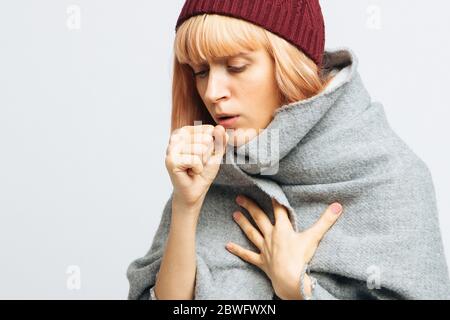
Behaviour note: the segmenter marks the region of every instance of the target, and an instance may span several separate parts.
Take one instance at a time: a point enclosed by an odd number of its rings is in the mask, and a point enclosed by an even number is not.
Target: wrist
[[[301,273],[293,275],[284,281],[283,282],[285,285],[279,287],[279,292],[276,292],[277,296],[284,300],[306,300],[311,299],[313,294],[315,281],[310,275],[306,273],[306,264]]]
[[[307,263],[303,268],[300,277],[300,293],[303,300],[311,300],[313,297],[313,292],[317,284],[317,280],[313,277],[309,275],[309,266]]]
[[[187,202],[183,200],[177,195],[176,196],[175,192],[172,200],[172,207],[173,211],[182,213],[185,215],[198,215],[200,211],[204,201],[205,196],[201,196],[198,200],[190,202]]]
[[[283,300],[301,300],[303,299],[301,295],[299,274],[297,274],[290,277],[288,277],[279,283],[276,293],[279,298]]]
[[[304,300],[308,298],[311,298],[312,294],[312,282],[311,277],[305,274],[302,280],[303,282],[303,293],[301,287],[302,283],[300,283],[300,284],[297,288],[300,293],[301,299]]]

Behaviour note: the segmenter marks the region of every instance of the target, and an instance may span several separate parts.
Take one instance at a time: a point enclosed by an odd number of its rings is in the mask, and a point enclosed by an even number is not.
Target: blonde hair
[[[193,71],[188,63],[197,64],[220,57],[237,55],[241,51],[249,51],[265,49],[273,59],[275,68],[275,77],[280,93],[280,101],[284,101],[282,105],[306,99],[323,91],[331,78],[322,74],[317,65],[300,50],[282,38],[263,28],[243,20],[227,16],[212,14],[204,14],[192,17],[184,22],[177,31],[174,43],[174,55],[172,97],[171,131],[188,125],[192,126],[195,121],[202,121],[202,124],[215,124],[197,91]]]

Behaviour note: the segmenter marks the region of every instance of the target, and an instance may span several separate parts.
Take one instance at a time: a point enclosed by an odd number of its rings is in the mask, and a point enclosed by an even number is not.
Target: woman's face
[[[204,103],[216,124],[224,126],[230,137],[230,142],[237,146],[244,144],[260,133],[262,129],[266,128],[273,118],[273,112],[281,105],[278,88],[275,81],[274,64],[270,56],[264,49],[253,51],[245,51],[238,55],[207,62],[202,65],[190,65],[194,72],[197,90]],[[228,120],[221,120],[221,116],[237,116]]]

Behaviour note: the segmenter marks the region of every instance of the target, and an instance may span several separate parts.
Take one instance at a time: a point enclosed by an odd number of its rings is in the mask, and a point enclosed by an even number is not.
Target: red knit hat
[[[322,66],[322,60],[324,52],[325,40],[325,26],[319,0],[186,0],[176,24],[175,31],[186,20],[193,16],[207,13],[225,15],[242,19],[260,26],[292,43],[315,62],[318,66]]]

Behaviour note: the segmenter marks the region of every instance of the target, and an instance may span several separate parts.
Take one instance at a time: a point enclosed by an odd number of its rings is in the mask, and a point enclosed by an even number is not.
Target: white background
[[[163,164],[169,134],[172,52],[175,23],[184,0],[157,1],[137,0],[130,1],[84,0],[73,1],[53,0],[5,0],[0,3],[0,298],[5,299],[125,299],[128,292],[126,269],[132,260],[144,255],[149,247],[172,186]],[[450,188],[449,118],[450,48],[446,33],[450,28],[448,1],[388,0],[321,0],[326,22],[327,48],[346,46],[354,50],[358,57],[361,75],[374,100],[382,102],[392,128],[430,168],[435,185],[446,256],[450,258],[450,198],[445,194]],[[80,289],[67,287],[69,266],[78,266],[81,276]],[[80,25],[75,24],[71,4],[80,10]]]

